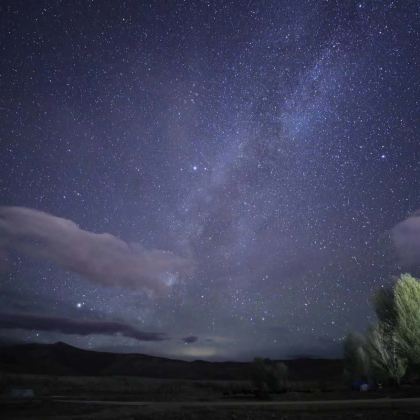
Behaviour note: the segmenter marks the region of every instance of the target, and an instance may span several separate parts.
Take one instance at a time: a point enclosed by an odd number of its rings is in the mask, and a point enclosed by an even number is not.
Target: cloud
[[[391,231],[391,237],[397,253],[403,265],[410,267],[420,266],[420,213],[418,210],[414,215],[397,224]]]
[[[65,334],[73,334],[85,336],[92,334],[115,335],[119,334],[126,337],[133,338],[140,341],[161,341],[168,338],[162,333],[150,332],[145,332],[138,330],[130,325],[118,322],[85,320],[75,320],[67,318],[57,317],[51,317],[33,314],[14,314],[4,313],[0,315],[0,329],[14,329],[35,330],[57,332]]]
[[[127,243],[120,239],[108,233],[95,233],[83,230],[72,221],[32,209],[21,207],[4,207],[0,208],[0,248],[18,251],[40,259],[46,259],[52,261],[65,269],[75,272],[91,280],[106,286],[117,286],[135,289],[147,289],[155,291],[161,291],[175,282],[178,276],[190,273],[192,269],[191,261],[167,251],[157,250],[149,250],[138,244]]]
[[[196,336],[186,336],[188,337],[183,337],[182,340],[184,343],[189,344],[194,343],[198,341],[198,337]]]

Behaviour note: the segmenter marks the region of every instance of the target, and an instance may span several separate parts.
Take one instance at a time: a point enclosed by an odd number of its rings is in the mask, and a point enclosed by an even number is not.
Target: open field
[[[0,406],[2,418],[11,419],[44,419],[48,418],[67,419],[116,419],[163,420],[167,419],[182,420],[202,419],[207,420],[244,419],[244,420],[259,419],[263,420],[268,419],[371,419],[420,419],[420,399],[382,400],[281,402],[276,401],[266,402],[262,401],[232,402],[227,401],[201,402],[119,402],[57,401],[45,399],[22,402],[3,401]]]
[[[252,391],[252,385],[246,381],[222,381],[200,380],[163,379],[128,377],[83,377],[10,374],[2,378],[17,387],[26,387],[34,390],[35,398],[24,400],[11,399],[4,395],[0,402],[1,419],[148,419],[210,419],[377,419],[413,419],[420,418],[420,398],[415,398],[419,393],[417,389],[411,388],[403,389],[390,395],[385,392],[370,393],[350,392],[344,389],[323,390],[311,382],[295,382],[296,390],[272,396],[272,401],[255,401]]]
[[[0,373],[0,419],[7,419],[143,419],[147,420],[186,419],[222,420],[227,419],[381,419],[420,419],[420,388],[414,385],[404,386],[399,389],[363,392],[351,391],[343,383],[341,361],[305,359],[287,361],[290,371],[286,392],[268,395],[269,401],[255,399],[255,388],[250,379],[250,364],[189,362],[157,358],[141,355],[120,355],[85,351],[61,345],[15,347],[11,350],[3,349],[1,361],[3,369]],[[11,390],[30,389],[35,398],[11,398]],[[155,373],[159,377],[147,377],[146,373]],[[130,375],[122,374],[132,365]],[[87,375],[82,372],[96,373]]]

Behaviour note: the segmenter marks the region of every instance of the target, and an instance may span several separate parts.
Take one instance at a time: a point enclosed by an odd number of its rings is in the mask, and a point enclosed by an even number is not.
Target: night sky
[[[247,360],[255,356],[278,358],[311,355],[330,357],[339,355],[343,337],[351,330],[363,331],[374,319],[370,299],[374,290],[391,284],[402,267],[389,239],[390,230],[420,207],[420,147],[419,143],[420,99],[420,2],[407,0],[369,1],[98,1],[1,1],[0,134],[0,332],[1,342],[66,342],[83,348],[147,353],[182,358]]]

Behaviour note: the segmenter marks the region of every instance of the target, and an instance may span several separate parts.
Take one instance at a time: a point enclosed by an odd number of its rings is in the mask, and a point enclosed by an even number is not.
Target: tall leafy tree
[[[395,328],[397,321],[397,311],[395,303],[394,294],[394,288],[380,288],[375,294],[373,298],[373,304],[375,312],[379,322],[385,327],[391,329]]]
[[[405,374],[407,369],[407,359],[401,353],[399,337],[395,330],[391,329],[386,324],[379,322],[376,326],[370,329],[367,335],[366,345],[366,349],[369,356],[370,364],[373,375],[378,379],[388,381],[399,385],[401,380]]]
[[[408,274],[403,274],[397,282],[394,291],[395,306],[397,314],[397,321],[396,332],[398,335],[402,351],[407,357],[412,365],[420,366],[420,281]]]

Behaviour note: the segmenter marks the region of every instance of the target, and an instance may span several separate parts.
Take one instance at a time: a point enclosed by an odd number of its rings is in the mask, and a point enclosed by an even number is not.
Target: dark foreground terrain
[[[141,405],[105,404],[91,402],[81,403],[44,400],[44,401],[37,400],[25,402],[4,402],[0,404],[2,419],[9,419],[109,419],[168,420],[166,419],[181,420],[199,419],[206,420],[218,420],[237,419],[250,420],[281,419],[285,420],[306,419],[368,419],[373,420],[396,419],[420,419],[420,400],[400,401],[378,400],[359,401],[315,402],[310,404],[297,402],[288,404],[271,402],[225,403],[209,402],[191,403],[145,403]]]
[[[51,345],[22,345],[0,348],[0,419],[203,419],[263,419],[420,419],[420,390],[412,386],[393,391],[385,390],[363,393],[348,390],[342,383],[342,362],[338,360],[301,359],[286,361],[289,372],[287,392],[270,396],[270,401],[259,401],[255,399],[255,391],[250,380],[251,368],[250,363],[213,363],[200,361],[188,362],[136,354],[119,354],[87,351],[75,348],[62,343]],[[15,394],[29,389],[32,395],[24,397]]]

